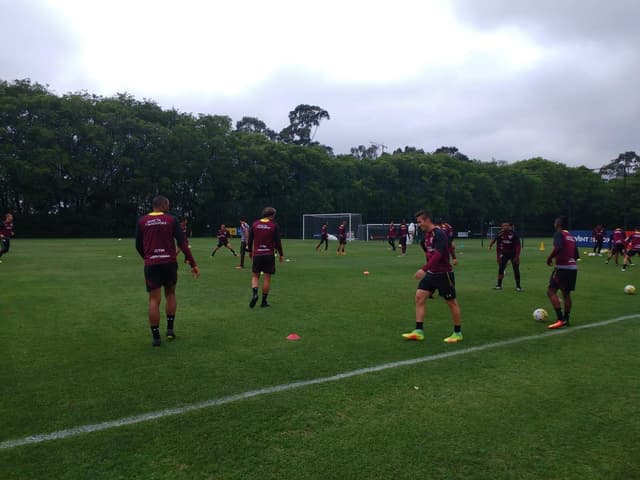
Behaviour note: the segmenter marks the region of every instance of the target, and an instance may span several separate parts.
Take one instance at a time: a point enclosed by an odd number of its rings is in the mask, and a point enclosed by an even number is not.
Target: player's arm
[[[196,264],[195,260],[188,246],[188,242],[186,237],[182,231],[178,222],[174,217],[174,229],[173,233],[176,240],[180,248],[184,254],[185,258],[191,267],[191,272],[196,278],[199,277],[199,269]]]
[[[547,265],[551,266],[553,258],[557,256],[560,252],[562,248],[563,244],[563,236],[561,232],[555,232],[553,239],[554,249],[550,254],[547,259]]]
[[[516,264],[519,264],[519,259],[521,251],[522,245],[521,240],[518,235],[514,233],[514,235],[515,251],[514,260]]]
[[[274,237],[273,235],[274,244],[279,255],[279,261],[283,263],[284,257],[284,255],[279,228],[276,224],[276,226],[274,230]]]

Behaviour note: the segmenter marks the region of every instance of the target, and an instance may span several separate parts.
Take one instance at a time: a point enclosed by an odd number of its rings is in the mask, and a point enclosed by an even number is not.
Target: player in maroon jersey
[[[277,210],[272,207],[265,207],[262,212],[262,218],[254,222],[250,230],[248,242],[248,248],[253,261],[251,282],[252,296],[249,306],[254,309],[258,299],[258,294],[259,282],[261,273],[264,274],[262,289],[262,301],[260,306],[263,308],[272,306],[266,301],[270,291],[271,277],[276,273],[275,262],[275,252],[277,249],[279,256],[279,262],[282,263],[284,259],[283,249],[278,225],[273,221]]]
[[[390,221],[388,228],[387,239],[390,246],[391,246],[393,251],[397,250],[396,249],[395,241],[397,233],[396,234],[396,229],[393,221]]]
[[[220,224],[220,228],[217,233],[218,244],[211,253],[212,258],[218,250],[222,247],[227,248],[236,258],[238,255],[234,250],[229,243],[230,233],[224,224]]]
[[[566,217],[558,217],[553,224],[556,230],[553,239],[553,249],[547,259],[547,265],[551,266],[554,258],[556,265],[550,279],[547,294],[556,313],[557,318],[556,322],[548,326],[549,330],[569,326],[569,321],[572,304],[571,293],[575,288],[578,268],[577,263],[579,256],[576,239],[570,233],[566,228]],[[560,300],[557,294],[558,289],[562,292],[564,307],[564,313],[563,313]]]
[[[321,227],[320,240],[317,246],[316,247],[316,251],[319,251],[323,243],[325,246],[324,251],[328,251],[328,227],[327,223],[323,223]]]
[[[461,313],[456,298],[455,279],[450,260],[450,250],[446,233],[434,223],[432,215],[424,211],[416,212],[417,227],[425,232],[424,247],[427,263],[415,273],[414,277],[420,281],[415,294],[416,325],[414,331],[402,335],[406,340],[424,340],[424,330],[423,326],[426,313],[426,300],[432,298],[436,290],[442,298],[444,298],[451,312],[454,329],[453,334],[443,340],[448,343],[456,343],[463,340],[461,329]]]
[[[618,259],[619,255],[624,255],[626,234],[622,228],[618,227],[612,232],[609,243],[610,251],[609,255],[606,261],[607,265],[610,262],[611,258],[615,256],[615,264],[619,265]]]
[[[339,225],[337,234],[338,244],[337,255],[346,255],[345,250],[347,240],[346,225],[346,221],[341,221],[343,222]]]
[[[403,255],[406,255],[407,244],[408,234],[408,227],[406,223],[406,220],[403,219],[399,227],[399,242],[401,249]]]
[[[447,235],[449,248],[449,252],[452,260],[452,264],[455,266],[458,264],[457,259],[455,251],[456,251],[456,246],[454,242],[454,230],[452,225],[446,222],[442,222],[439,226]]]
[[[4,221],[0,223],[0,257],[9,252],[10,248],[10,240],[14,235],[13,224],[14,218],[11,213],[7,212],[5,215]]]
[[[149,297],[148,317],[153,339],[152,345],[156,347],[161,345],[159,329],[160,315],[160,308],[163,286],[166,303],[165,308],[167,319],[167,338],[171,340],[175,339],[174,324],[177,305],[175,292],[177,281],[178,266],[176,256],[176,240],[191,267],[191,272],[195,278],[199,278],[199,270],[176,218],[168,213],[170,206],[169,200],[165,197],[158,195],[152,201],[153,211],[139,218],[136,225],[136,249],[144,260],[144,272],[146,285]]]
[[[521,249],[521,242],[519,237],[513,229],[513,223],[505,222],[501,224],[501,229],[489,246],[489,250],[494,242],[499,245],[500,252],[497,284],[494,288],[497,290],[502,290],[502,284],[507,263],[510,261],[513,269],[517,291],[523,291],[521,284],[521,278],[519,264]]]
[[[603,246],[604,239],[606,235],[606,232],[602,224],[598,224],[592,231],[592,235],[594,243],[593,252],[599,256],[601,255],[601,251]]]
[[[633,231],[626,239],[626,247],[623,265],[622,270],[625,272],[627,265],[633,265],[630,258],[637,254],[640,254],[640,226],[636,226]]]

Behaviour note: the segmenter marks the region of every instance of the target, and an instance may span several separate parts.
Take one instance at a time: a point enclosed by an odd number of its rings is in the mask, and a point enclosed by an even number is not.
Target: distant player
[[[323,223],[322,227],[321,225],[320,241],[316,247],[316,251],[319,251],[323,243],[325,246],[324,251],[328,251],[328,227],[327,223]]]
[[[426,301],[432,297],[437,290],[440,297],[444,298],[451,312],[454,332],[443,340],[447,343],[456,343],[463,340],[461,329],[461,313],[456,298],[455,279],[450,260],[450,252],[446,233],[434,224],[432,214],[421,211],[415,214],[418,227],[425,232],[424,246],[427,263],[414,274],[415,278],[420,281],[417,288],[415,296],[416,323],[414,331],[402,335],[405,339],[421,341],[424,339],[424,321],[426,313]]]
[[[187,218],[183,218],[180,222],[180,228],[187,242],[188,248],[191,248],[189,242],[190,233],[189,231],[188,224],[188,220]],[[181,246],[177,245],[177,249],[178,253],[181,251],[180,247]],[[185,257],[185,263],[188,263],[188,261]]]
[[[414,237],[416,232],[416,227],[414,222],[411,222],[408,226],[408,241],[411,245],[414,241]]]
[[[406,254],[408,235],[408,227],[406,223],[406,220],[403,219],[399,227],[399,242],[401,249],[403,255],[407,255]]]
[[[10,248],[10,241],[14,234],[13,226],[14,216],[10,213],[6,213],[5,216],[4,221],[0,223],[0,257],[9,252]]]
[[[569,322],[572,305],[571,293],[575,288],[578,268],[577,263],[579,256],[576,239],[570,233],[566,228],[567,225],[565,217],[558,217],[553,224],[556,230],[553,239],[553,250],[547,258],[547,265],[551,266],[554,258],[556,265],[550,279],[547,294],[556,313],[557,318],[556,322],[548,326],[549,330],[569,326]],[[562,292],[564,307],[564,313],[563,313],[560,300],[557,294],[558,289]]]
[[[254,309],[258,299],[258,290],[261,271],[264,275],[262,290],[262,301],[260,306],[264,308],[272,306],[266,301],[270,291],[271,277],[276,273],[275,262],[275,252],[277,249],[279,256],[279,263],[283,262],[284,256],[279,229],[278,225],[274,221],[276,209],[272,207],[267,207],[263,209],[262,218],[254,222],[250,230],[248,242],[248,248],[253,259],[251,284],[252,290],[252,297],[249,306]]]
[[[387,234],[387,239],[390,246],[391,246],[393,251],[397,250],[396,249],[395,241],[397,233],[396,234],[396,229],[393,221],[390,221]]]
[[[337,255],[346,255],[345,250],[347,240],[346,225],[346,221],[341,221],[343,222],[339,225],[337,234],[338,244]]]
[[[219,229],[217,233],[218,244],[211,253],[212,258],[218,250],[222,247],[228,248],[233,255],[237,257],[238,255],[230,245],[229,241],[230,233],[224,224],[221,224]]]
[[[250,227],[245,218],[241,218],[240,221],[240,227],[239,227],[241,243],[240,252],[240,263],[237,268],[244,268],[245,259],[245,255],[247,251],[248,238],[251,226]]]
[[[599,256],[601,256],[601,252],[606,234],[604,227],[600,223],[592,230],[592,235],[594,243],[593,252]]]
[[[619,266],[618,258],[620,254],[624,256],[625,242],[626,236],[624,231],[618,227],[611,234],[609,243],[610,251],[609,255],[606,261],[607,265],[610,262],[611,258],[615,256],[615,264]]]
[[[625,272],[627,265],[633,265],[630,258],[637,254],[640,254],[640,226],[636,226],[633,231],[626,239],[626,248],[624,260],[622,270]]]
[[[513,223],[505,222],[501,225],[501,229],[489,246],[489,250],[494,242],[500,244],[500,258],[497,283],[494,288],[497,290],[502,290],[502,284],[507,263],[511,261],[515,279],[517,291],[522,291],[519,264],[521,249],[521,242],[519,237],[513,229]]]
[[[152,346],[157,347],[161,346],[161,340],[159,330],[161,297],[163,286],[166,303],[165,308],[167,320],[167,327],[166,334],[168,339],[175,339],[174,324],[177,305],[175,292],[177,281],[178,266],[176,256],[176,240],[190,265],[192,274],[195,278],[199,278],[199,270],[176,218],[168,213],[170,205],[168,199],[163,196],[157,196],[152,200],[153,211],[139,218],[136,227],[136,249],[144,260],[144,271],[146,286],[149,296],[149,307],[148,311],[149,323],[152,334]]]

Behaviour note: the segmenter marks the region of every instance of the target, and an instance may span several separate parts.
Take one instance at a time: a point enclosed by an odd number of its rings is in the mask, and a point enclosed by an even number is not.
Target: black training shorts
[[[430,291],[432,295],[435,291],[438,291],[439,295],[446,300],[451,300],[456,298],[455,281],[454,272],[447,272],[445,273],[427,273],[425,277],[420,282],[418,286],[418,290]]]
[[[164,287],[170,287],[176,285],[177,279],[178,263],[164,263],[144,267],[144,271],[146,287],[148,292]]]
[[[257,256],[253,256],[252,269],[252,273],[258,273],[262,272],[266,274],[272,274],[272,275],[276,273],[275,264],[275,255],[261,255]]]
[[[575,288],[577,277],[577,270],[573,269],[554,269],[549,281],[549,288],[556,290],[560,290],[564,292],[569,292],[575,290]]]

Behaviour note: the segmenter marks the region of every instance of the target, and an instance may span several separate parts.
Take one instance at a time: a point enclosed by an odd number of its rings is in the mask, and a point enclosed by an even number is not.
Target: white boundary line
[[[0,442],[0,451],[26,445],[41,443],[47,441],[57,440],[84,434],[130,425],[204,409],[260,396],[287,391],[307,386],[333,382],[370,373],[406,366],[429,362],[465,354],[503,347],[547,337],[568,333],[591,328],[595,328],[635,318],[640,318],[640,314],[633,314],[593,323],[540,334],[525,336],[428,356],[389,363],[350,371],[330,376],[278,385],[208,400],[179,407],[166,409],[95,424],[84,425],[68,429],[11,440]]]

